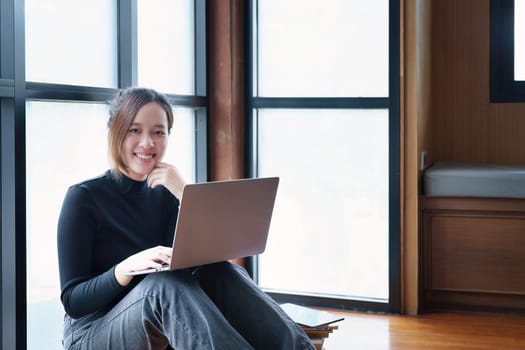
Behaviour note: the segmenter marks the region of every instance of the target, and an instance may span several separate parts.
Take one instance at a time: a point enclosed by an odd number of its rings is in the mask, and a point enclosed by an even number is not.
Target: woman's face
[[[167,146],[168,136],[167,114],[164,109],[156,102],[150,102],[142,107],[138,112],[124,139],[121,150],[121,155],[128,169],[122,169],[125,175],[137,181],[142,181],[146,179],[148,175],[163,158]]]

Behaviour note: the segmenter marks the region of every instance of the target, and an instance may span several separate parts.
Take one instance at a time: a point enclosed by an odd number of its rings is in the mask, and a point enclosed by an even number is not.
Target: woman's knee
[[[141,281],[138,284],[134,289],[141,293],[148,294],[154,294],[177,291],[181,291],[185,289],[192,288],[196,283],[190,272],[186,270],[180,270],[178,271],[169,271],[153,273],[148,275]]]
[[[196,268],[193,273],[198,276],[203,275],[210,274],[208,275],[223,276],[241,275],[244,277],[249,277],[247,271],[243,267],[228,261],[221,262],[200,266]]]
[[[202,266],[195,270],[194,274],[200,285],[207,294],[212,297],[217,293],[223,294],[230,290],[239,292],[247,286],[253,285],[253,282],[245,270],[241,267],[235,264],[228,262],[222,262],[203,266]]]

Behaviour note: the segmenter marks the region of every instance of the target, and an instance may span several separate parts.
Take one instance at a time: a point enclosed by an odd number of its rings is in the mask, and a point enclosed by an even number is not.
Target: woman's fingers
[[[161,265],[166,263],[170,263],[172,250],[171,248],[162,246],[158,246],[138,253],[139,259],[143,261],[156,263]],[[158,267],[157,265],[153,267]]]
[[[170,263],[171,259],[172,250],[171,248],[159,246],[159,247],[154,248],[154,255],[153,259],[158,262],[162,264],[166,263]]]
[[[186,184],[182,176],[179,171],[175,166],[165,163],[158,163],[156,167],[148,176],[147,182],[149,187],[154,188],[157,186],[161,185],[165,187],[176,197],[180,199],[181,198],[183,189]]]
[[[157,246],[139,252],[130,256],[115,266],[115,277],[120,285],[125,286],[131,281],[132,277],[128,275],[130,272],[148,269],[151,268],[160,268],[164,264],[169,264],[171,260],[172,250],[170,247],[161,246]]]
[[[168,247],[161,246],[157,246],[137,253],[129,257],[123,261],[124,266],[127,271],[124,272],[130,272],[150,268],[157,268],[165,264],[169,264],[171,260],[171,255],[172,249]]]

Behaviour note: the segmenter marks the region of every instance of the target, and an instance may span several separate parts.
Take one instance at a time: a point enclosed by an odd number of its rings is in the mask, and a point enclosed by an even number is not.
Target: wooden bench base
[[[421,214],[420,264],[421,298],[422,312],[426,309],[467,309],[479,311],[500,311],[525,312],[525,199],[463,198],[421,197]]]

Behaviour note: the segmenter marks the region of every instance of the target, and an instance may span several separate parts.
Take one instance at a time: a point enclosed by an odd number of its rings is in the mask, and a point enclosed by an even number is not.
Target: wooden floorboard
[[[328,350],[380,350],[401,349],[405,350],[426,349],[438,349],[485,350],[489,349],[500,350],[510,350],[525,349],[525,316],[463,313],[433,313],[417,316],[405,316],[372,314],[353,312],[344,312],[345,320],[339,323],[339,329],[334,332],[325,340],[323,349]],[[327,311],[338,313],[332,310]]]

